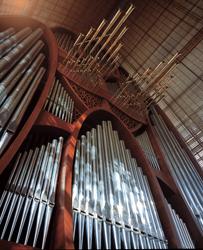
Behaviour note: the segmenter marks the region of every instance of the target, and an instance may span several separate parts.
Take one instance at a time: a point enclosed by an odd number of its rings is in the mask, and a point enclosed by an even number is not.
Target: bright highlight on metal
[[[40,39],[43,33],[43,31],[40,27],[33,31],[31,28],[27,27],[17,32],[12,27],[0,33],[0,156],[9,143],[20,124],[34,95],[40,84],[46,70],[42,65],[45,58],[45,55],[40,52],[44,46],[44,42]]]
[[[84,248],[91,249],[146,249],[157,249],[167,248],[167,244],[154,202],[147,178],[143,173],[141,168],[137,166],[136,160],[132,157],[130,152],[125,146],[124,141],[120,140],[117,131],[113,130],[112,125],[110,121],[103,121],[101,124],[89,131],[78,140],[75,158],[73,183],[72,202],[73,209],[74,239],[76,248],[80,249]]]
[[[202,196],[203,184],[201,178],[186,153],[180,145],[172,133],[167,127],[163,120],[158,114],[152,105],[151,110],[153,115],[151,117],[154,124],[155,131],[157,132],[161,145],[161,147],[168,162],[169,169],[173,177],[183,196],[185,201],[196,219],[197,222],[203,231],[203,194]]]
[[[0,202],[0,238],[6,240],[44,249],[46,245],[46,241],[48,233],[49,226],[55,203],[56,188],[63,143],[63,139],[62,137],[55,139],[47,143],[47,138],[41,138],[41,139],[34,137],[28,138],[27,143],[22,150],[18,154],[12,166],[12,170],[5,188],[2,194]]]

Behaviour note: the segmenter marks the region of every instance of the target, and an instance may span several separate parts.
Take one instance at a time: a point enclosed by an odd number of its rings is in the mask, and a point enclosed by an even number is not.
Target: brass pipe
[[[83,35],[81,32],[71,48],[68,52],[63,62],[65,65],[66,67],[68,63],[68,60],[67,60],[70,55],[71,55],[77,44],[84,35]]]
[[[152,89],[155,85],[156,84],[161,83],[159,82],[163,81],[163,77],[164,79],[168,73],[169,74],[177,65],[178,64],[169,65],[172,66],[164,72],[164,73],[158,80],[156,79],[150,83],[146,90],[148,90],[148,91]]]
[[[94,30],[92,27],[91,27],[87,34],[85,35],[83,40],[82,41],[79,45],[78,48],[74,53],[72,57],[75,58],[76,55],[82,47],[86,41],[87,41]],[[74,65],[75,66],[77,61],[77,59]]]
[[[84,71],[89,71],[90,69],[89,67],[91,63],[91,67],[96,61],[92,55],[95,50],[99,44],[103,39],[114,24],[121,14],[121,10],[119,9],[114,16],[103,32],[99,38],[98,39],[94,46],[92,47],[87,58],[85,59],[86,63],[85,62],[84,66],[88,65],[87,69]]]
[[[105,18],[100,24],[96,30],[92,37],[88,42],[83,51],[83,54],[82,52],[78,58],[79,61],[81,58],[88,49],[90,46],[92,42],[92,40],[93,42],[103,27],[106,23],[106,22]]]
[[[125,14],[121,19],[112,32],[105,42],[102,46],[97,53],[95,57],[96,57],[96,59],[98,58],[100,54],[109,43],[111,40],[115,35],[122,25],[126,20],[130,14],[131,14],[134,9],[133,5],[131,4],[129,8]],[[91,62],[88,67],[88,69],[90,69],[92,65]]]
[[[107,26],[105,30],[103,32],[99,39],[98,39],[96,43],[91,50],[89,54],[92,55],[92,54],[95,50],[98,45],[103,39],[106,35],[107,33],[111,28],[114,24],[121,14],[121,10],[119,9],[114,16],[110,22]]]
[[[101,68],[100,71],[104,70],[104,69],[108,64],[111,59],[116,56],[121,48],[122,48],[123,44],[119,43],[117,47],[114,51],[110,56],[106,62]]]
[[[132,12],[134,9],[133,5],[130,5],[130,6],[126,13],[125,14],[116,26],[110,35],[107,39],[105,43],[102,46],[98,52],[97,51],[96,57],[100,57],[99,56],[101,52],[108,44],[115,35],[122,25],[126,20]]]
[[[102,62],[108,55],[116,45],[117,43],[122,37],[128,29],[126,28],[128,27],[124,27],[123,29],[115,40],[103,56],[100,60],[100,63],[102,63]]]

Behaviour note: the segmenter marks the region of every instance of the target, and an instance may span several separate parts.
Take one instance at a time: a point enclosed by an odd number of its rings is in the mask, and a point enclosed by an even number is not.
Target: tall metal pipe
[[[73,114],[74,108],[74,102],[58,79],[56,79],[53,87],[50,92],[45,104],[44,109],[63,120],[67,122],[72,123]]]
[[[13,49],[7,54],[0,59],[0,72],[1,70],[0,77],[1,79],[14,65],[31,47],[32,46],[33,46],[36,41],[42,36],[43,32],[41,28],[38,28],[33,32],[26,38]]]
[[[43,61],[45,57],[43,54],[40,54],[31,66],[29,70],[27,71],[25,75],[10,96],[6,99],[5,103],[4,103],[0,113],[0,126],[3,127],[5,126],[8,121],[8,120],[16,107],[26,90],[33,77],[36,73],[38,69]]]
[[[103,20],[95,31],[95,32],[86,45],[82,53],[80,53],[80,54],[76,62],[77,62],[81,59],[84,54],[85,56],[85,54],[88,50],[91,45],[91,44],[97,37],[99,33],[102,29],[106,23],[106,20]],[[81,64],[83,64],[84,61],[82,60]]]
[[[111,122],[102,121],[102,124],[89,131],[78,140],[75,162],[75,171],[73,179],[73,197],[74,225],[74,238],[76,242],[78,234],[78,241],[76,245],[80,248],[86,246],[90,249],[94,248],[99,249],[102,247],[119,249],[123,248],[128,249],[132,247],[141,248],[158,249],[167,248],[167,242],[164,235],[156,208],[155,207],[146,176],[144,176],[141,169],[137,165],[136,161],[132,157],[129,150],[126,150],[124,142],[120,140],[117,132],[113,130]],[[104,242],[101,241],[103,234]]]
[[[30,138],[22,149],[22,153],[18,154],[14,163],[13,169],[4,190],[1,200],[1,210],[0,219],[1,239],[6,239],[30,245],[34,247],[36,246],[44,250],[45,247],[51,216],[55,202],[55,193],[63,143],[63,138],[53,139],[52,142],[47,142],[47,137],[39,140],[39,136],[34,138],[36,139]],[[34,238],[31,237],[31,233],[33,233]]]
[[[44,55],[39,53],[42,48],[43,48],[44,44],[42,41],[38,40],[43,32],[41,29],[36,29],[33,33],[30,28],[26,28],[18,32],[14,37],[12,36],[9,38],[12,42],[13,47],[11,46],[7,54],[2,57],[0,61],[1,75],[0,99],[1,113],[1,120],[0,154],[5,149],[21,121],[36,90],[41,81],[42,77],[44,73],[44,70],[40,70],[39,74],[37,74],[38,70],[44,59]],[[7,73],[13,65],[18,62],[18,64],[13,68],[11,72]],[[1,45],[5,47],[4,48],[6,51],[7,42],[6,41]],[[6,73],[6,78],[1,78],[5,75]],[[29,83],[31,83],[30,87],[28,89]],[[25,58],[21,59],[22,55]],[[24,97],[25,90],[26,92]],[[20,40],[25,39],[22,41]]]
[[[26,70],[30,65],[42,48],[43,48],[44,44],[42,41],[38,41],[33,47],[25,56],[6,78],[3,79],[0,86],[0,106],[6,98],[6,97],[10,92],[20,78]]]
[[[146,131],[144,132],[140,135],[136,136],[136,141],[137,139],[140,145],[144,151],[145,154],[152,166],[153,167],[156,169],[160,170],[160,168],[155,154],[150,141]]]
[[[1,57],[9,51],[11,50],[20,42],[27,36],[32,32],[31,28],[27,27],[23,29],[17,33],[13,35],[6,40],[2,43],[0,45],[0,57]]]
[[[163,121],[158,115],[154,109],[152,109],[153,113],[153,120],[155,124],[155,128],[159,136],[163,150],[166,154],[169,164],[170,170],[186,202],[195,216],[199,225],[203,228],[202,211],[203,211],[202,202],[202,197],[200,193],[203,185],[202,181],[200,181],[200,178],[194,169],[191,162],[188,160],[180,146],[166,126]]]

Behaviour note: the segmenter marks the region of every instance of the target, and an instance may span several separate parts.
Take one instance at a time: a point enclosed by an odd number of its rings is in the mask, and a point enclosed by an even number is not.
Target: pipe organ
[[[72,122],[73,113],[74,105],[74,101],[71,99],[66,90],[62,85],[58,79],[55,79],[52,84],[52,87],[49,94],[45,104],[44,109],[49,112],[63,120],[70,123]]]
[[[136,135],[136,139],[139,143],[141,147],[144,151],[144,152],[152,167],[158,170],[160,170],[159,164],[158,163],[157,158],[152,147],[149,137],[146,131],[141,134],[137,136]]]
[[[62,28],[53,28],[56,40],[49,28],[37,21],[27,17],[0,17],[0,171],[0,249],[72,249],[75,245],[75,249],[145,249],[192,248],[202,246],[203,232],[203,184],[200,172],[188,151],[180,146],[177,134],[170,131],[166,119],[159,109],[159,115],[152,105],[160,101],[171,77],[169,75],[179,62],[181,53],[176,53],[169,61],[159,63],[153,70],[149,68],[141,75],[134,71],[132,75],[124,74],[118,90],[111,94],[104,80],[118,67],[119,57],[118,53],[123,45],[121,41],[128,28],[122,26],[135,8],[132,4],[125,12],[119,9],[109,21],[103,20],[96,29],[91,27],[87,34],[79,34],[76,40],[74,34]]]
[[[108,249],[122,249],[120,248],[128,249],[132,248],[136,249],[167,248],[167,244],[149,186],[147,178],[137,164],[136,160],[131,155],[130,151],[126,148],[123,140],[120,140],[117,131],[113,130],[112,125],[110,121],[103,121],[102,124],[89,131],[78,140],[74,166],[73,189],[72,199],[74,228],[74,237],[75,243],[78,248],[99,249],[103,248]]]
[[[180,239],[181,243],[181,247],[185,249],[191,249],[195,248],[190,235],[186,226],[182,219],[179,216],[171,206],[172,205],[168,204],[169,210],[173,219],[177,233]]]
[[[187,204],[196,218],[197,222],[203,231],[203,197],[202,193],[203,187],[203,183],[200,177],[186,153],[180,145],[172,133],[167,127],[163,120],[158,114],[154,108],[152,108],[152,116],[151,118],[155,126],[154,127],[157,133],[160,140],[161,147],[169,164],[170,169],[171,173],[185,200]]]
[[[9,28],[0,33],[0,155],[4,150],[17,130],[23,119],[28,107],[41,83],[46,70],[43,65],[45,56],[42,50],[44,46],[44,43],[41,39],[43,32],[42,28],[31,29],[29,26],[19,31],[13,28]]]
[[[17,155],[11,167],[11,172],[4,190],[3,191],[0,202],[0,238],[11,241],[44,249],[46,245],[46,241],[50,223],[55,203],[55,197],[57,181],[63,144],[63,136],[52,140],[46,137],[41,138],[34,136],[28,138],[27,142]]]

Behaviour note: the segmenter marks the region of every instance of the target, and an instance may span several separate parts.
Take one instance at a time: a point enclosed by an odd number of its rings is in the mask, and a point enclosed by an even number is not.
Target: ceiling
[[[185,139],[186,142],[202,166],[203,166],[203,84],[202,80],[203,58],[203,21],[203,0],[134,0],[130,1],[126,0],[0,0],[0,14],[18,14],[31,16],[45,23],[51,27],[58,26],[64,27],[76,33],[89,31],[90,26],[97,27],[103,18],[109,19],[118,8],[126,9],[131,1],[136,8],[129,18],[126,23],[129,29],[122,39],[124,45],[121,51],[121,65],[129,72],[142,72],[149,67],[153,68],[166,58],[171,58],[176,52],[181,50],[199,31],[201,37],[200,42],[196,47],[189,51],[173,72],[173,77],[170,83],[170,87],[167,91],[165,99],[160,104]]]
[[[18,14],[31,16],[45,23],[51,27],[59,26],[64,27],[76,33],[80,32],[84,33],[88,31],[90,27],[97,27],[103,18],[109,19],[118,8],[126,10],[131,1],[134,4],[135,10],[128,19],[126,24],[129,28],[122,41],[124,45],[121,51],[122,58],[121,62],[125,68],[132,72],[136,70],[142,72],[148,67],[154,67],[162,60],[175,54],[177,50],[181,49],[188,40],[202,27],[203,7],[203,0],[112,0],[26,0],[0,0],[0,14]]]
[[[0,0],[1,6],[0,13],[29,15],[43,22],[52,27],[55,26],[60,26],[65,27],[76,33],[82,32],[86,32],[90,26],[97,26],[103,17],[108,17],[112,11],[116,7],[118,0],[87,0],[83,1],[79,0]]]

